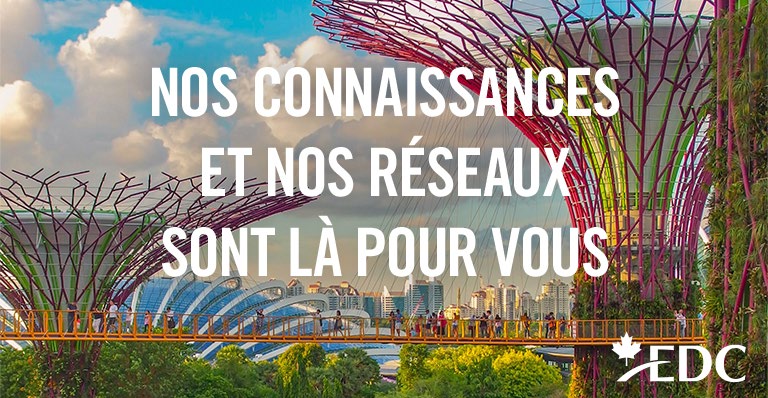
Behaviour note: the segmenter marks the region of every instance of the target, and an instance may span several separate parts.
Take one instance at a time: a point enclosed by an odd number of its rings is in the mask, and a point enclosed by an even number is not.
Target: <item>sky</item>
[[[368,195],[367,152],[373,146],[405,148],[414,135],[422,135],[425,146],[531,147],[504,118],[404,117],[313,117],[295,118],[282,114],[267,119],[252,111],[253,87],[249,77],[260,67],[302,66],[310,69],[337,67],[371,67],[376,71],[391,65],[400,73],[409,65],[371,55],[353,52],[314,31],[310,0],[219,2],[197,0],[184,2],[150,1],[129,2],[0,0],[0,169],[31,171],[39,169],[134,175],[141,176],[165,172],[184,177],[201,174],[200,148],[207,146],[247,146],[256,154],[245,166],[249,176],[263,177],[266,147],[318,147],[327,151],[341,145],[352,149],[356,160],[349,166],[358,188],[350,197],[341,199],[325,196],[299,210],[262,221],[258,226],[275,226],[279,234],[269,244],[269,277],[288,279],[288,227],[302,228],[301,263],[313,263],[323,222],[317,216],[326,214],[333,223],[342,262],[343,276],[302,277],[305,283],[317,280],[329,284],[347,280],[363,291],[402,290],[404,279],[390,275],[385,258],[370,261],[369,277],[356,277],[356,229],[362,227],[377,227],[387,232],[397,226],[417,227],[465,227],[475,230],[479,240],[474,265],[486,283],[495,283],[499,276],[489,228],[568,227],[570,222],[562,197],[505,198],[498,196],[480,199],[407,199],[373,198]],[[151,116],[151,67],[200,67],[211,73],[220,66],[233,67],[241,78],[229,83],[241,106],[232,118],[219,118],[210,112],[199,118]],[[480,287],[480,278],[443,277],[448,302],[453,302],[457,289],[467,293]],[[524,277],[518,265],[506,281],[535,294],[543,283],[555,277],[551,271],[542,278]],[[538,158],[543,183],[548,180],[548,167]],[[249,257],[257,258],[253,247]]]

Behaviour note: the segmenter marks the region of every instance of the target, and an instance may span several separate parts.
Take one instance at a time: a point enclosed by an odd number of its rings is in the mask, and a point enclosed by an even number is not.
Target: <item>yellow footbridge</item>
[[[0,317],[0,321],[5,320],[0,331],[0,340],[33,341],[68,340],[99,341],[138,341],[291,343],[308,342],[324,343],[437,344],[469,344],[527,346],[589,346],[612,345],[627,333],[637,343],[655,345],[692,345],[705,343],[703,321],[699,319],[681,321],[673,319],[571,320],[545,321],[495,320],[450,320],[429,323],[424,319],[411,319],[400,322],[387,318],[383,319],[342,316],[291,316],[283,317],[188,314],[84,313],[73,311],[6,311]]]

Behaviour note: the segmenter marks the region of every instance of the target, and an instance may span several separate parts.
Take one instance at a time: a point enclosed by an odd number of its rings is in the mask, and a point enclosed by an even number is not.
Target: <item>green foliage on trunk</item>
[[[42,392],[42,386],[35,361],[33,349],[29,348],[22,350],[18,350],[8,347],[0,347],[0,396],[10,398],[25,398],[33,396],[39,396]]]
[[[714,193],[709,218],[711,240],[709,254],[705,312],[709,321],[709,349],[714,353],[726,344],[740,344],[747,347],[747,355],[730,354],[725,368],[733,375],[747,375],[744,383],[724,383],[711,375],[709,389],[710,396],[765,397],[768,393],[768,284],[764,278],[762,269],[768,260],[768,154],[768,44],[768,4],[762,0],[739,1],[735,13],[726,12],[714,23],[713,57],[718,61],[713,76],[714,83],[713,100],[709,113],[712,121],[709,133],[709,156],[707,166],[712,175]],[[755,6],[747,41],[743,42],[749,11],[751,5]]]

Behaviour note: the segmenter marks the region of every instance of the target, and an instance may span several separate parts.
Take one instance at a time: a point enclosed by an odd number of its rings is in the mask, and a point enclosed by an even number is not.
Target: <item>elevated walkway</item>
[[[144,330],[144,314],[119,314],[111,323],[106,313],[103,321],[97,323],[93,313],[76,313],[69,311],[6,311],[0,314],[0,320],[6,320],[0,329],[0,340],[16,341],[23,340],[160,341],[264,343],[296,343],[307,342],[326,343],[443,344],[449,345],[464,344],[535,346],[610,346],[627,333],[636,342],[647,345],[692,345],[705,343],[702,320],[696,319],[686,321],[684,330],[674,319],[656,319],[584,320],[558,321],[554,331],[547,331],[546,322],[534,321],[527,324],[518,320],[488,321],[484,324],[482,320],[461,320],[455,329],[450,320],[444,327],[427,330],[426,325],[414,319],[404,322],[401,331],[396,330],[391,319],[375,319],[345,316],[340,319],[340,328],[336,328],[337,320],[333,317],[316,318],[309,316],[269,317],[258,318],[254,316],[229,317],[218,314],[174,314],[174,321],[183,320],[182,327],[169,327],[168,317],[163,314],[150,314],[151,319],[162,319],[161,326]]]

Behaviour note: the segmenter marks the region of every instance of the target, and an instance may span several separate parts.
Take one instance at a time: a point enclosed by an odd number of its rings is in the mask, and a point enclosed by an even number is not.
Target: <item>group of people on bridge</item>
[[[521,335],[525,338],[531,338],[531,326],[537,326],[541,338],[554,339],[567,337],[568,333],[572,326],[570,322],[563,316],[558,320],[552,311],[541,320],[535,322],[526,312],[518,320],[505,320],[499,314],[493,315],[491,310],[487,310],[479,316],[473,315],[463,320],[458,312],[454,312],[449,318],[442,309],[438,312],[426,310],[425,314],[406,318],[399,309],[390,312],[388,318],[391,336],[437,337],[504,338],[512,334]]]

